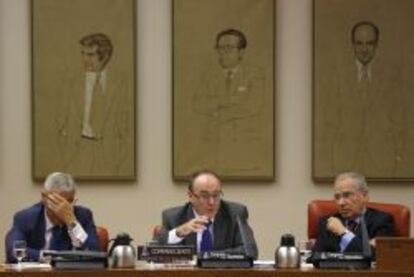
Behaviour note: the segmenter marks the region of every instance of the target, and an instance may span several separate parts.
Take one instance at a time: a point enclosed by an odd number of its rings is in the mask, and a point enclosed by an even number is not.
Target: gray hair
[[[44,188],[46,191],[57,190],[68,192],[72,192],[76,190],[76,185],[73,178],[70,174],[66,173],[59,172],[55,172],[48,175],[44,183]]]
[[[348,178],[353,180],[355,182],[353,182],[357,190],[361,191],[364,195],[367,195],[369,190],[368,189],[368,185],[366,180],[364,176],[356,172],[346,172],[338,174],[335,179],[335,184],[338,182]]]

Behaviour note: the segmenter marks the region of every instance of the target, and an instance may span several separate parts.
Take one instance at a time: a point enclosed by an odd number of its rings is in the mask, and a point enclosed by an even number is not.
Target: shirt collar
[[[371,81],[372,75],[372,68],[371,64],[374,62],[372,61],[366,65],[364,65],[357,59],[355,59],[355,63],[357,68],[358,74],[358,81],[361,82],[363,77],[366,72],[367,76],[367,80],[370,81]]]
[[[46,223],[45,227],[46,231],[49,231],[50,230],[55,226],[51,221],[46,211],[46,207],[44,210],[45,223]]]
[[[195,216],[196,217],[200,217],[200,216],[193,207],[192,209]],[[215,219],[213,217],[212,219],[209,219],[213,224]]]
[[[365,216],[366,211],[366,207],[364,207],[362,211],[357,217],[349,219],[346,219],[346,223],[347,222],[352,220],[359,224],[361,221],[361,217],[364,216]]]
[[[231,77],[229,78],[233,78],[238,71],[240,67],[240,65],[236,65],[238,66],[232,68],[226,69],[223,70],[223,72],[226,78],[229,76]]]
[[[99,82],[104,89],[106,85],[107,72],[105,68],[103,71],[97,72],[90,71],[86,71],[86,78],[87,82],[91,82],[91,84],[93,84],[95,83],[97,78],[99,77]]]

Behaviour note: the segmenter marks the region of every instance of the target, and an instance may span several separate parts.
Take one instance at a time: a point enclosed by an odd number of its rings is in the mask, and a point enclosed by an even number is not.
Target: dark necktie
[[[212,250],[213,244],[212,235],[210,231],[210,226],[212,225],[212,221],[209,221],[206,226],[206,229],[203,231],[200,246],[200,252],[211,252]]]
[[[226,75],[226,84],[225,82],[226,91],[230,91],[232,83],[233,76],[233,72],[230,70],[229,69]]]
[[[70,237],[68,236],[66,228],[59,226],[60,225],[55,225],[52,229],[52,235],[49,248],[51,250],[70,250],[72,247],[71,240],[70,242]]]
[[[354,220],[348,220],[347,225],[347,229],[352,232],[355,233],[356,229],[358,225],[358,223]]]

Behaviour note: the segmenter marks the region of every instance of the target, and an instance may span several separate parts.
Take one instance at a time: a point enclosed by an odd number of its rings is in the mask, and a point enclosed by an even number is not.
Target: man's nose
[[[364,52],[368,51],[369,46],[367,45],[369,44],[364,44],[362,45],[362,49]]]
[[[211,196],[208,198],[208,205],[212,206],[212,204],[213,206],[215,202],[215,198]]]

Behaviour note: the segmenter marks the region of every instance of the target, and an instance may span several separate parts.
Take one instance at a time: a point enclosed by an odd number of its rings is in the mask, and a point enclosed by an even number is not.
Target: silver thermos
[[[286,234],[281,237],[281,241],[280,246],[276,249],[275,256],[275,266],[278,268],[298,268],[300,265],[300,254],[299,250],[295,245],[295,240],[293,235],[289,234]]]
[[[119,233],[115,239],[113,239],[113,243],[109,252],[109,263],[111,267],[118,268],[131,268],[135,267],[136,256],[136,252],[135,248],[130,243],[132,240],[127,233]]]

